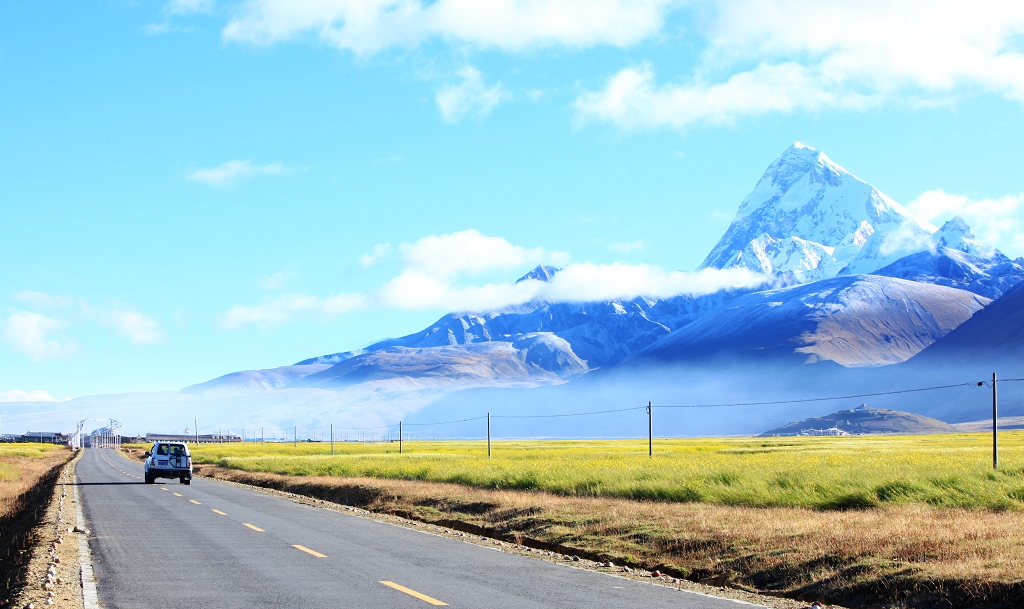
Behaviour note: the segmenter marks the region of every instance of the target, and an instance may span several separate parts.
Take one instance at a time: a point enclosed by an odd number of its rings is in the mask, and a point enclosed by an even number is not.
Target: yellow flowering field
[[[485,441],[405,442],[402,455],[396,443],[336,443],[332,456],[330,443],[270,444],[206,444],[193,446],[193,461],[246,471],[305,476],[372,477],[457,483],[481,488],[538,490],[571,496],[601,496],[675,502],[700,502],[746,506],[785,506],[830,509],[909,504],[1024,511],[1024,431],[1000,433],[1000,470],[992,470],[990,434],[959,434],[912,436],[656,439],[653,458],[648,457],[646,440],[494,441],[492,458],[488,459]]]
[[[0,443],[0,457],[17,457],[42,458],[52,451],[65,448],[64,446],[44,443],[37,444],[31,443]]]

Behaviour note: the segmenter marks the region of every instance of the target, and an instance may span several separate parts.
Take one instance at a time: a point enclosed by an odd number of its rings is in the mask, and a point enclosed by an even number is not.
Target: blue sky
[[[795,140],[807,143],[934,223],[961,213],[980,235],[1013,257],[1024,255],[1024,128],[1024,11],[1014,3],[858,2],[501,1],[283,0],[46,3],[11,0],[0,5],[0,306],[0,401],[178,388],[240,369],[273,367],[419,330],[452,308],[483,307],[509,298],[505,285],[540,262],[579,268],[581,278],[635,292],[684,289],[703,260],[767,165]]]

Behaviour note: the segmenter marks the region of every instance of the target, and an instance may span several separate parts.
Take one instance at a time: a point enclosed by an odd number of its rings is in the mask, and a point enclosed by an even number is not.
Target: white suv
[[[150,452],[144,453],[147,458],[144,464],[144,479],[147,484],[153,484],[157,478],[178,478],[181,484],[190,484],[192,476],[192,462],[188,445],[181,442],[155,442]]]

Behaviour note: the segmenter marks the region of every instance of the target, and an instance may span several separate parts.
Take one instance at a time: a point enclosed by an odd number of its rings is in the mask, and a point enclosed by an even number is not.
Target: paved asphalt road
[[[739,609],[738,603],[538,560],[335,511],[308,506],[280,497],[211,480],[194,479],[190,486],[163,480],[152,486],[142,483],[142,466],[106,449],[88,449],[76,469],[86,522],[92,530],[91,548],[100,604],[108,609],[302,607],[417,609],[443,604],[462,608],[525,609],[537,608],[640,609],[684,608]]]

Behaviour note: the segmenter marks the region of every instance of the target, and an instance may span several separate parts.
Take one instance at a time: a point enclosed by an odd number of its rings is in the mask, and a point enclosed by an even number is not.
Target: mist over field
[[[482,387],[453,391],[400,392],[397,396],[361,388],[345,390],[293,389],[229,396],[200,396],[177,392],[93,396],[62,402],[30,402],[7,405],[0,421],[4,429],[44,429],[57,419],[114,418],[122,423],[125,433],[183,433],[187,426],[194,434],[194,417],[202,434],[229,430],[252,437],[253,428],[287,432],[289,439],[298,425],[300,440],[309,437],[328,438],[331,423],[338,438],[398,436],[397,423],[403,420],[405,438],[486,438],[486,413],[491,412],[494,438],[641,438],[647,436],[647,402],[654,403],[654,436],[661,437],[756,435],[786,423],[859,406],[913,412],[953,423],[991,418],[991,389],[975,383],[990,380],[994,370],[1005,380],[1020,368],[1019,360],[1009,359],[937,366],[909,363],[881,368],[849,369],[837,365],[777,366],[725,361],[706,366],[659,366],[625,370],[597,371],[569,383],[544,387]],[[1024,415],[1024,382],[1001,382],[999,390],[1001,416]],[[957,384],[962,386],[939,390],[832,400],[799,402],[827,397],[892,392]],[[626,409],[632,410],[580,416],[554,416]],[[461,423],[435,424],[463,419],[477,419]]]

